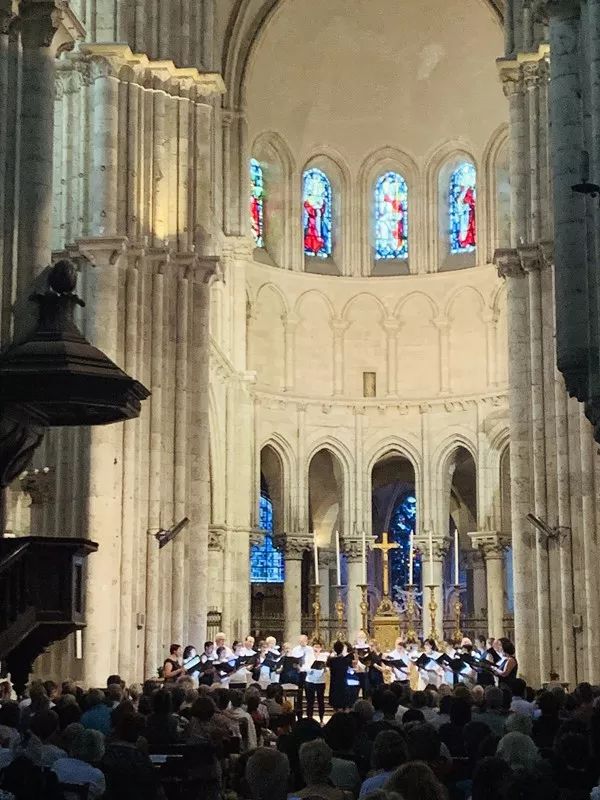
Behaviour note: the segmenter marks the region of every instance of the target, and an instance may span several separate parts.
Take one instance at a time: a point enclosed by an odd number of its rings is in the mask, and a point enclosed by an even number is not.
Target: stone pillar
[[[383,325],[386,332],[387,340],[387,397],[393,397],[398,394],[397,373],[398,367],[397,346],[400,323],[394,318],[384,320]]]
[[[121,548],[121,513],[123,426],[114,424],[89,428],[85,432],[87,440],[83,450],[83,473],[88,472],[88,486],[87,507],[82,517],[87,526],[81,534],[99,543],[98,552],[89,559],[86,586],[86,607],[87,625],[84,635],[84,672],[86,684],[94,686],[103,686],[107,676],[118,669]],[[87,339],[111,358],[116,361],[118,342],[119,273],[127,242],[124,238],[104,239],[98,238],[78,241],[78,250],[87,261],[85,268],[86,301],[85,334]]]
[[[486,586],[486,575],[484,559],[478,551],[467,551],[464,555],[467,566],[471,571],[473,606],[473,613],[475,617],[479,619],[486,615],[487,611]]]
[[[539,683],[542,677],[539,672],[538,618],[537,613],[537,582],[532,575],[531,565],[535,540],[526,515],[531,512],[532,498],[532,475],[530,432],[530,396],[531,390],[529,340],[528,287],[526,276],[517,250],[497,250],[495,257],[499,275],[507,280],[508,329],[511,333],[509,340],[510,425],[511,509],[515,612],[515,645],[519,655],[521,672],[531,683]]]
[[[21,153],[19,181],[19,221],[17,295],[22,297],[28,293],[31,282],[49,263],[51,252],[51,232],[55,82],[55,59],[61,43],[58,33],[62,16],[61,4],[52,0],[37,2],[33,0],[21,0],[19,7],[19,25],[22,49],[22,81],[20,127]]]
[[[354,642],[358,631],[362,628],[362,619],[360,609],[360,604],[362,596],[361,591],[358,586],[363,583],[363,567],[362,540],[354,538],[343,538],[342,543],[342,552],[346,555],[348,569],[347,574],[346,619],[346,625],[348,641]]]
[[[209,590],[207,577],[208,557],[208,527],[210,520],[209,420],[209,370],[210,348],[209,326],[210,308],[210,285],[215,277],[220,275],[218,258],[198,255],[190,269],[188,280],[192,281],[192,322],[190,360],[190,386],[191,426],[188,444],[188,460],[190,471],[188,502],[190,522],[189,530],[190,587],[189,637],[191,642],[203,642],[206,634],[206,619]]]
[[[504,94],[508,98],[510,122],[510,159],[511,213],[511,242],[513,246],[525,241],[528,233],[528,201],[529,197],[528,182],[529,172],[528,139],[525,104],[525,91],[521,67],[512,61],[505,62],[499,61]]]
[[[449,362],[450,344],[449,340],[450,328],[450,322],[445,318],[435,318],[434,325],[438,329],[439,341],[439,390],[441,394],[447,393],[450,388],[450,375]]]
[[[344,392],[344,334],[348,327],[348,321],[336,318],[331,321],[334,339],[333,355],[334,361],[334,395],[342,395]]]
[[[430,599],[430,591],[426,587],[431,584],[435,585],[434,596],[437,605],[436,616],[436,632],[439,637],[443,637],[444,604],[444,588],[443,569],[444,561],[449,549],[450,541],[448,537],[434,535],[433,544],[433,565],[429,559],[429,536],[427,532],[425,535],[415,537],[415,546],[422,554],[423,612],[422,625],[422,630],[425,636],[429,636],[431,629],[430,612],[428,607]]]
[[[321,587],[320,591],[321,613],[322,620],[331,618],[331,583],[330,576],[331,567],[335,560],[335,553],[330,550],[319,550],[319,583]]]
[[[282,538],[281,543],[284,549],[285,565],[284,600],[284,640],[292,642],[302,633],[302,618],[301,605],[302,583],[302,561],[304,553],[312,548],[312,538],[307,536],[288,534]]]
[[[225,534],[223,528],[211,527],[209,531],[208,546],[208,579],[210,588],[210,592],[208,600],[208,609],[213,609],[223,613],[223,556],[225,548]]]
[[[482,531],[469,533],[473,547],[481,552],[485,561],[486,575],[488,636],[498,638],[504,635],[504,572],[503,565],[504,553],[508,544],[507,540],[495,531]]]
[[[587,400],[589,324],[586,247],[585,198],[572,192],[571,186],[581,181],[580,167],[583,142],[582,88],[580,84],[581,51],[580,34],[581,0],[549,0],[545,3],[550,19],[551,72],[550,89],[550,131],[555,229],[554,238],[555,260],[556,334],[557,365],[564,376],[568,391],[580,400]]]
[[[289,313],[288,315],[283,317],[285,345],[285,374],[284,391],[288,392],[293,391],[295,384],[295,333],[300,319]]]

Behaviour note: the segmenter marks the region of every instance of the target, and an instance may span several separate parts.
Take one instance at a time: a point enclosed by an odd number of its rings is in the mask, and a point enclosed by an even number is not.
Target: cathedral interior
[[[523,676],[538,686],[556,672],[564,682],[600,681],[599,495],[600,381],[597,266],[600,244],[600,0],[210,0],[0,0],[0,344],[4,350],[27,335],[28,297],[45,289],[50,264],[68,258],[78,271],[76,322],[87,340],[150,392],[137,418],[111,425],[49,427],[29,463],[2,486],[5,510],[0,533],[6,539],[34,536],[91,539],[99,548],[87,558],[83,579],[86,625],[44,649],[33,665],[34,675],[71,677],[98,686],[114,672],[130,681],[155,672],[171,642],[202,644],[223,629],[231,639],[272,634],[283,640],[311,630],[318,596],[322,631],[332,637],[340,601],[347,631],[357,632],[376,611],[382,592],[382,534],[398,545],[390,555],[390,594],[402,628],[407,585],[415,585],[426,628],[426,585],[431,585],[436,629],[449,638],[459,596],[465,634],[514,637]],[[160,549],[154,536],[186,518],[189,524]]]

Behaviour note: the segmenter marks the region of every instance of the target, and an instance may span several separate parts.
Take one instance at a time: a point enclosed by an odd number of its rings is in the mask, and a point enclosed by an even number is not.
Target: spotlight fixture
[[[588,151],[583,150],[581,153],[580,170],[581,178],[581,182],[572,186],[572,191],[594,198],[600,196],[600,185],[590,182],[589,178],[590,160]]]

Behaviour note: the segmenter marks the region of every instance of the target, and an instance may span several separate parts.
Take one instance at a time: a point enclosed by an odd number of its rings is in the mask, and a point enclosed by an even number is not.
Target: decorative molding
[[[341,550],[348,560],[354,562],[362,560],[363,553],[362,546],[362,538],[354,538],[348,537],[341,540]],[[375,540],[373,538],[371,542],[367,541],[367,547]]]
[[[486,531],[469,532],[468,535],[471,541],[473,547],[481,552],[485,558],[497,558],[501,557],[510,545],[510,540],[497,531]]]
[[[497,267],[499,277],[504,278],[521,278],[526,276],[518,250],[514,248],[508,248],[506,249],[497,249],[494,254],[494,262]]]
[[[448,553],[450,548],[450,538],[446,536],[433,536],[433,556],[435,561],[443,561]],[[425,535],[419,535],[414,537],[414,546],[421,554],[424,563],[429,559],[429,537],[426,533]]]
[[[313,538],[305,535],[288,534],[281,536],[277,536],[275,540],[276,546],[280,547],[284,552],[285,560],[301,560],[305,552],[309,551],[313,548],[314,542]]]
[[[47,466],[43,468],[23,472],[19,478],[21,491],[26,494],[30,495],[32,506],[39,506],[44,505],[50,501],[55,495],[55,483],[53,470]]]

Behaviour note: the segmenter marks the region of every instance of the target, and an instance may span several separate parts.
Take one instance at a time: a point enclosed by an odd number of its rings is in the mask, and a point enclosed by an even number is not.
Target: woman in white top
[[[325,713],[325,704],[326,664],[329,654],[323,653],[321,642],[315,641],[312,648],[313,652],[313,657],[310,662],[305,664],[303,669],[306,671],[305,688],[306,700],[307,706],[306,710],[308,720],[313,718],[315,698],[316,697],[319,716],[322,725]],[[314,667],[315,663],[319,666]]]
[[[243,657],[244,645],[242,642],[235,641],[233,644],[233,657],[229,663],[238,667],[235,671],[230,674],[228,684],[230,689],[236,689],[242,691],[246,689],[250,672],[246,665],[237,664],[239,658]]]

